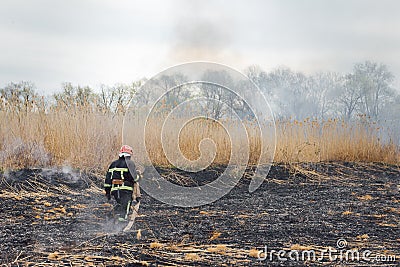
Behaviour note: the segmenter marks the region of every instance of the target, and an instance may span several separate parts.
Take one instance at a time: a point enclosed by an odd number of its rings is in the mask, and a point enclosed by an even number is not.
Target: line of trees
[[[368,61],[361,63],[355,64],[351,73],[343,74],[332,72],[321,72],[310,75],[284,68],[279,68],[267,73],[258,66],[251,66],[245,69],[244,73],[260,88],[267,98],[277,118],[290,118],[300,120],[307,118],[318,119],[338,118],[350,120],[362,117],[376,121],[383,120],[397,120],[400,112],[400,93],[393,86],[394,76],[388,69],[386,65]],[[70,83],[63,83],[60,92],[54,94],[50,97],[39,96],[33,83],[27,82],[10,83],[0,90],[0,109],[12,108],[15,112],[27,112],[33,109],[46,111],[52,108],[90,107],[105,113],[124,114],[132,100],[138,106],[151,104],[153,100],[154,90],[166,91],[173,86],[184,82],[188,79],[179,73],[171,76],[161,76],[151,90],[138,90],[147,81],[143,79],[127,84],[117,84],[112,86],[102,85],[96,90],[87,86],[74,85]],[[210,109],[217,114],[213,117],[221,117],[225,113],[218,101],[223,102],[231,108],[243,114],[247,112],[247,105],[230,93],[220,88],[210,89],[208,85],[203,85],[199,91],[194,91],[192,95],[179,87],[167,94],[164,103],[175,105],[181,101],[192,97],[196,94],[217,100]],[[206,80],[211,77],[214,82],[220,80],[232,86],[239,86],[224,72],[211,71],[204,74]]]
[[[61,91],[49,96],[38,95],[36,87],[32,82],[21,81],[16,83],[12,82],[0,89],[0,110],[7,110],[19,113],[34,111],[38,111],[47,112],[52,109],[65,110],[70,111],[71,109],[84,108],[88,111],[95,110],[105,113],[124,114],[128,108],[131,101],[137,92],[138,88],[143,84],[145,80],[141,80],[126,84],[117,84],[110,86],[101,84],[97,93],[93,88],[86,86],[74,85],[68,82],[62,84]]]
[[[331,72],[322,72],[307,76],[302,73],[283,68],[268,73],[256,66],[252,66],[246,69],[246,73],[268,97],[273,107],[275,115],[279,117],[292,117],[298,119],[309,117],[317,119],[338,118],[349,120],[359,116],[365,116],[373,120],[390,119],[394,119],[399,114],[400,108],[399,93],[393,86],[394,76],[388,69],[386,65],[366,61],[366,62],[355,64],[352,73],[342,74]]]

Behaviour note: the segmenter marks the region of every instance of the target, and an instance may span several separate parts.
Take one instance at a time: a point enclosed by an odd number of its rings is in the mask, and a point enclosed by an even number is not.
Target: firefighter
[[[133,199],[138,203],[140,201],[141,197],[139,186],[139,174],[134,163],[131,159],[133,152],[133,148],[127,145],[123,145],[119,152],[119,159],[111,163],[106,175],[104,186],[107,199],[111,201],[111,195],[113,196],[117,203],[114,209],[114,215],[119,222],[127,222],[129,213]]]

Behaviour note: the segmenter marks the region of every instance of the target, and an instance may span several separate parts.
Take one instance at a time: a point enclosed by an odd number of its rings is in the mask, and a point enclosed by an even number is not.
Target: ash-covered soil
[[[0,263],[6,266],[178,266],[186,265],[199,266],[311,266],[325,265],[362,266],[398,266],[400,262],[400,197],[399,193],[400,167],[376,163],[364,164],[331,162],[314,164],[274,165],[262,186],[252,194],[248,192],[250,170],[234,189],[221,199],[209,205],[196,208],[177,208],[162,203],[144,194],[140,208],[140,215],[130,233],[124,233],[108,219],[112,205],[107,202],[102,191],[103,177],[68,170],[34,169],[2,173],[0,187],[1,214],[0,227]],[[171,169],[161,169],[161,173],[175,183],[202,184],[216,177],[224,168],[215,168],[193,176]],[[338,253],[352,250],[360,253],[360,259],[348,257],[339,258]],[[317,258],[302,258],[302,252],[314,250]],[[257,255],[264,256],[265,246],[267,250],[266,260],[257,259]],[[366,251],[372,252],[366,258],[361,256]],[[333,251],[331,257],[322,251]],[[343,247],[339,249],[337,243],[339,239]],[[286,254],[279,254],[278,250],[284,250]]]

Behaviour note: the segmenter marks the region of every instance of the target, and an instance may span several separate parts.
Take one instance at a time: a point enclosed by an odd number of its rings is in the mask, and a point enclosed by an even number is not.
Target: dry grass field
[[[123,115],[104,112],[87,105],[77,105],[42,108],[37,104],[26,110],[19,110],[11,104],[3,103],[0,113],[0,166],[4,169],[10,168],[56,166],[69,166],[90,171],[103,171],[114,157],[122,141]],[[359,162],[382,162],[396,164],[400,162],[399,146],[391,141],[393,137],[387,130],[373,123],[362,120],[348,122],[336,119],[321,121],[307,119],[303,121],[289,120],[279,120],[275,122],[276,130],[276,143],[274,161],[283,163],[300,162],[344,161]],[[227,121],[228,129],[223,129],[220,124],[205,120],[191,120],[182,130],[179,136],[179,147],[186,159],[195,160],[200,156],[199,143],[204,138],[211,138],[217,147],[213,165],[226,165],[230,160],[232,143],[240,147],[249,146],[249,166],[257,163],[261,149],[272,155],[274,147],[273,135],[261,138],[256,123],[249,121],[244,121],[248,137],[230,139],[237,127],[236,123]],[[147,122],[146,141],[148,151],[153,164],[160,166],[171,165],[164,154],[160,136],[163,124],[163,119],[154,118]],[[128,142],[135,148],[142,139],[143,123],[133,120],[127,125],[129,135]],[[164,128],[164,146],[169,147],[178,138],[167,130],[181,126],[183,121],[190,121],[181,117]],[[141,163],[141,153],[137,153],[134,158]],[[272,131],[272,125],[261,125]]]

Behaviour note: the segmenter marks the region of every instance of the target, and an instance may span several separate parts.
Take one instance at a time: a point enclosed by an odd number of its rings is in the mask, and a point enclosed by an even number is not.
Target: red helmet
[[[125,153],[129,153],[127,154],[131,155],[133,154],[133,150],[132,147],[131,147],[128,145],[123,145],[120,150],[119,152],[120,154]]]

